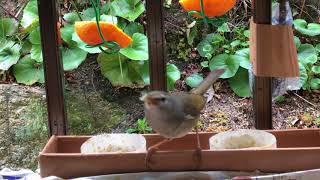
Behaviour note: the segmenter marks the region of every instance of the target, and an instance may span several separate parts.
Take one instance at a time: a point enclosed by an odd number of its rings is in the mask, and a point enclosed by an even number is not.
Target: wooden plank
[[[67,133],[66,120],[67,119],[64,101],[64,92],[63,71],[57,39],[57,23],[56,0],[38,0],[38,6],[40,27],[44,65],[46,92],[47,105],[48,113],[48,121],[50,131],[50,135],[64,135]]]
[[[147,25],[147,32],[149,48],[149,58],[150,84],[151,82],[150,89],[153,90],[160,90],[165,91],[167,90],[166,73],[166,64],[165,41],[164,33],[163,10],[163,0],[147,0],[146,3]]]
[[[272,78],[270,77],[254,77],[253,88],[253,101],[254,113],[255,127],[258,129],[272,129]],[[258,24],[271,24],[271,0],[263,0],[265,1],[257,0],[253,0],[253,10],[254,22]]]

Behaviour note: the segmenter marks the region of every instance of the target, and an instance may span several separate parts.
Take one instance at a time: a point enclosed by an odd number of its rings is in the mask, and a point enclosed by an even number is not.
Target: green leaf
[[[109,15],[101,15],[100,18],[101,21],[103,21],[117,25],[118,22],[117,17]],[[95,17],[90,20],[92,21],[96,21],[96,17]]]
[[[173,64],[167,64],[166,68],[167,74],[167,86],[169,90],[170,90],[174,89],[174,85],[176,81],[180,79],[181,75],[181,74],[178,68]]]
[[[296,30],[300,32],[302,34],[310,36],[315,36],[320,35],[320,24],[314,23],[309,23],[309,24],[303,19],[297,19],[293,21],[294,26]]]
[[[234,48],[240,45],[241,43],[241,41],[239,40],[234,40],[236,41],[232,41],[230,44],[232,48]]]
[[[301,63],[306,64],[315,64],[313,63],[317,62],[317,53],[314,47],[310,44],[302,44],[298,49],[298,59]]]
[[[208,57],[208,54],[213,54],[213,52],[218,48],[217,44],[218,45],[223,42],[224,42],[225,38],[222,36],[218,34],[212,33],[213,34],[209,34],[197,45],[197,49],[200,55],[200,56],[204,57]],[[207,59],[210,59],[210,55],[209,58]]]
[[[125,33],[128,34],[131,38],[135,33],[139,33],[143,34],[144,33],[144,29],[142,25],[140,23],[134,22],[132,22],[126,26],[124,30]]]
[[[119,53],[111,54],[100,53],[98,57],[98,62],[100,66],[102,74],[110,81],[113,86],[118,87],[143,87],[144,83],[140,75],[137,71],[140,68],[141,64],[140,64],[136,61],[128,61],[128,59],[124,56]]]
[[[82,12],[83,16],[82,17],[84,21],[89,21],[93,19],[94,17],[95,19],[95,12],[93,8],[88,8],[86,9]]]
[[[61,33],[61,37],[63,40],[64,41],[69,44],[72,43],[72,36],[75,31],[74,29],[74,25],[66,24],[65,26],[60,29]]]
[[[1,43],[5,43],[0,46],[0,70],[7,70],[13,65],[17,63],[20,57],[20,49],[21,49],[20,45],[16,44],[15,45],[13,41],[1,41]]]
[[[82,41],[79,37],[75,31],[72,35],[72,40],[77,43],[77,46],[83,50],[91,54],[101,53],[100,52],[102,51],[97,47],[90,48],[86,46],[88,45]]]
[[[148,60],[148,42],[147,38],[144,34],[136,33],[135,33],[132,38],[133,40],[132,44],[125,48],[122,48],[120,51],[121,54],[132,60]]]
[[[227,23],[226,23],[222,24],[222,25],[218,27],[217,31],[220,32],[231,32],[231,31]]]
[[[202,61],[200,64],[201,66],[205,68],[209,67],[209,61]]]
[[[250,30],[245,30],[244,32],[244,36],[248,38],[250,38]]]
[[[150,83],[149,68],[149,62],[147,61],[138,61],[139,64],[141,64],[141,66],[139,66],[139,68],[138,72],[146,85],[149,85]]]
[[[320,44],[317,44],[316,47],[315,47],[317,52],[320,53]]]
[[[196,38],[198,33],[198,29],[197,26],[193,26],[195,27],[191,28],[191,30],[189,34],[187,36],[187,40],[189,45],[192,46],[193,43],[195,38]]]
[[[230,85],[230,86],[235,93],[237,95],[241,97],[250,97],[251,93],[250,91],[249,80],[248,70],[243,68],[239,68],[237,72],[234,77],[230,78],[228,81]]]
[[[302,88],[306,83],[308,79],[308,74],[306,69],[302,63],[299,63],[300,78],[300,84]]]
[[[32,46],[31,42],[27,39],[22,42],[22,47],[20,51],[21,53],[21,55],[25,55],[30,53]]]
[[[311,79],[310,83],[311,89],[315,90],[320,89],[320,79],[318,78],[315,78]]]
[[[30,25],[31,25],[39,20],[38,17],[38,13],[37,0],[30,0],[28,4],[26,6],[23,11],[23,16],[21,20],[21,25],[25,28],[26,28]]]
[[[43,62],[42,48],[40,44],[33,44],[31,50],[31,58],[36,61],[39,62]]]
[[[29,39],[32,44],[41,44],[40,29],[39,27],[35,29],[30,33]]]
[[[313,66],[312,68],[312,72],[317,73],[315,74],[320,74],[320,66]]]
[[[145,8],[143,4],[140,0],[114,0],[111,4],[111,8],[113,13],[117,16],[127,19],[127,20],[132,22],[136,20],[145,10]]]
[[[80,64],[84,61],[85,61],[87,54],[85,51],[77,47],[73,48],[64,48],[62,51],[63,67],[65,71],[69,71],[78,68]]]
[[[243,48],[245,49],[241,49],[237,51],[236,52],[235,54],[238,59],[240,62],[240,66],[246,69],[249,69],[251,64],[250,63],[250,49],[248,48]]]
[[[234,76],[238,70],[240,65],[240,63],[237,58],[238,58],[237,56],[233,55],[224,54],[220,54],[212,58],[209,63],[209,67],[211,71],[217,69],[225,69],[225,72],[219,77],[222,78],[229,78]]]
[[[294,36],[294,42],[297,49],[300,47],[301,43],[301,42],[299,38],[300,37]]]
[[[80,21],[80,19],[77,13],[78,12],[69,12],[71,13],[66,13],[63,17],[64,20],[68,23],[72,24],[76,21]]]
[[[191,87],[192,88],[198,87],[203,80],[203,79],[202,75],[198,74],[199,73],[195,73],[191,75],[192,76],[187,77],[185,81],[187,85]]]
[[[0,39],[2,38],[6,38],[4,37],[12,35],[16,32],[18,25],[18,24],[15,19],[9,18],[2,18],[4,19],[0,19]]]
[[[22,83],[27,85],[31,85],[37,82],[42,83],[44,83],[44,75],[43,64],[41,63],[39,63],[32,59],[30,55],[26,55],[28,56],[23,57],[17,64],[13,66],[13,72],[16,79],[18,83]]]
[[[133,133],[137,133],[139,131],[136,129],[130,128],[126,130],[126,133],[132,134]]]

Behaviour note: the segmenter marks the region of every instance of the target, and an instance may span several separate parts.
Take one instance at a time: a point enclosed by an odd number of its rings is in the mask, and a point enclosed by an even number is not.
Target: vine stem
[[[122,77],[123,79],[123,74],[122,65],[120,57],[120,53],[118,51],[117,55],[118,53],[118,59],[120,67],[121,78]]]

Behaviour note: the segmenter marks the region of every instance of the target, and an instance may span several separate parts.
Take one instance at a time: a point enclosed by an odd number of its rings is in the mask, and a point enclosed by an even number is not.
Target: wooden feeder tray
[[[208,171],[222,170],[225,171],[252,171],[259,170],[263,172],[270,172],[275,173],[306,170],[320,168],[320,129],[312,129],[308,130],[276,130],[268,131],[276,136],[278,148],[274,149],[254,150],[216,150],[214,151],[209,149],[209,138],[215,133],[200,133],[200,139],[203,150],[202,153],[202,164],[198,169],[194,169],[194,156],[196,144],[196,137],[194,133],[191,133],[182,138],[176,139],[162,146],[159,151],[154,154],[152,158],[152,170],[148,170],[145,166],[144,160],[146,155],[146,152],[136,153],[80,154],[80,146],[91,136],[52,136],[40,154],[39,159],[41,176],[45,177],[53,175],[64,178],[69,178],[100,175],[119,173],[129,173],[149,171],[187,171],[191,170]],[[145,136],[148,147],[158,142],[163,139],[161,136],[153,134]]]

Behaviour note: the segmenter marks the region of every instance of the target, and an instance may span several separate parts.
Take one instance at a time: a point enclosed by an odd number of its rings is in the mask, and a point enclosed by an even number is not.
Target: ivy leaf
[[[94,48],[87,47],[87,44],[82,41],[79,37],[75,31],[72,35],[72,40],[77,43],[77,46],[83,50],[91,54],[101,53],[100,52],[102,51],[97,47],[92,47]]]
[[[199,64],[204,68],[210,67],[209,66],[209,61],[203,61]]]
[[[124,32],[131,37],[136,33],[140,33],[142,34],[144,33],[144,29],[142,25],[141,24],[136,22],[133,22],[129,24],[125,27]]]
[[[222,24],[222,25],[218,27],[217,31],[220,32],[224,32],[222,33],[227,32],[231,32],[231,31],[227,23],[226,23]]]
[[[23,16],[21,20],[21,25],[25,28],[26,28],[39,20],[38,15],[38,13],[37,0],[30,0],[26,6],[23,11]]]
[[[32,44],[41,44],[40,29],[39,27],[35,29],[30,33],[29,39]]]
[[[311,89],[315,90],[320,89],[320,79],[318,78],[313,78],[312,80],[311,78],[310,85]]]
[[[297,49],[300,47],[301,43],[301,42],[299,38],[300,37],[294,36],[294,42]]]
[[[251,93],[249,83],[249,79],[248,70],[243,68],[239,68],[237,72],[234,77],[230,78],[228,81],[232,90],[236,93],[235,94],[239,96],[240,97],[250,97]]]
[[[80,19],[77,13],[78,12],[69,12],[71,13],[66,13],[63,17],[63,18],[67,23],[74,24],[75,21],[80,21]]]
[[[36,61],[40,63],[41,62],[43,62],[42,49],[41,45],[39,44],[33,44],[31,50],[31,58]]]
[[[87,52],[86,52],[81,49],[77,47],[73,48],[64,48],[62,51],[63,67],[65,71],[69,71],[78,68],[80,64],[84,61],[85,61],[87,54]]]
[[[181,74],[178,68],[173,64],[168,64],[166,65],[167,77],[167,86],[169,90],[170,90],[174,89],[174,85],[176,81],[180,79],[181,75]]]
[[[198,87],[203,80],[204,79],[203,76],[197,73],[192,74],[191,76],[187,77],[185,81],[187,85],[191,87],[191,88],[195,88]]]
[[[217,45],[224,41],[225,39],[224,37],[218,34],[212,33],[213,34],[209,34],[197,45],[197,49],[200,55],[200,56],[204,57],[208,57],[208,54],[213,54],[213,53],[218,47]],[[208,59],[210,59],[209,57]]]
[[[41,63],[39,63],[32,59],[30,55],[26,55],[28,56],[24,56],[17,64],[13,66],[13,72],[16,79],[18,83],[22,83],[26,85],[31,85],[37,82],[42,83],[44,83],[44,75],[43,64]]]
[[[135,61],[128,61],[128,59],[124,56],[118,53],[113,54],[109,54],[101,53],[98,57],[98,62],[100,66],[102,74],[110,81],[113,86],[118,87],[143,87],[144,83],[140,75],[137,71],[140,67],[138,67],[142,65]]]
[[[15,45],[13,41],[1,41],[1,43],[5,43],[0,46],[0,69],[5,71],[7,70],[13,65],[17,63],[20,57],[20,49],[21,49],[20,45],[16,44]]]
[[[12,35],[16,32],[18,25],[18,24],[14,19],[10,18],[2,18],[4,19],[0,19],[0,38],[6,38],[4,37]]]
[[[66,24],[65,26],[60,29],[61,33],[61,36],[63,40],[64,41],[69,44],[72,43],[72,36],[75,31],[74,29],[74,25]]]
[[[307,71],[305,67],[302,63],[299,63],[300,78],[300,83],[301,87],[305,86],[306,83],[308,79],[308,75]]]
[[[240,66],[246,69],[249,69],[251,64],[250,63],[250,49],[248,48],[243,48],[245,49],[241,49],[237,51],[236,52],[235,54],[238,59],[240,62]]]
[[[197,26],[193,26],[190,31],[190,32],[187,36],[187,40],[189,45],[192,46],[193,43],[195,38],[197,37],[198,31]]]
[[[209,67],[211,71],[217,69],[225,69],[225,72],[219,77],[222,78],[229,78],[234,76],[238,70],[240,65],[240,63],[237,58],[237,56],[233,55],[224,54],[220,54],[212,58],[209,63]]]
[[[312,72],[317,73],[315,74],[320,74],[320,66],[313,66],[312,68]]]
[[[111,8],[113,13],[115,13],[115,15],[123,18],[128,20],[129,21],[133,22],[134,21],[145,11],[145,8],[143,4],[140,0],[114,0],[111,4]]]
[[[302,34],[310,36],[315,36],[320,35],[320,24],[314,23],[309,23],[309,24],[303,19],[297,19],[293,21],[294,26],[296,30],[300,32]]]
[[[121,54],[132,60],[148,60],[148,42],[147,37],[143,34],[139,33],[135,33],[132,38],[133,40],[132,44],[125,48],[122,48],[120,51]]]
[[[250,38],[250,30],[245,30],[244,33],[243,33],[246,38]]]
[[[298,49],[298,59],[301,63],[306,64],[315,64],[313,63],[317,62],[317,53],[314,47],[310,44],[302,44]]]

